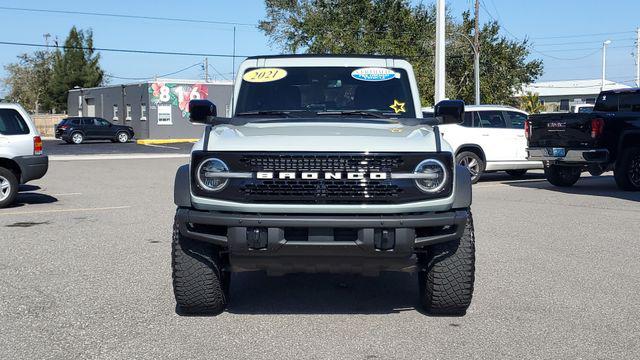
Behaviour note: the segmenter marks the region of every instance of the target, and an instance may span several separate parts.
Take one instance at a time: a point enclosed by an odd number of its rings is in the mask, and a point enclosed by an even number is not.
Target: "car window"
[[[513,111],[504,112],[509,120],[509,124],[511,128],[522,129],[524,129],[524,124],[527,119],[527,115],[525,114]]]
[[[110,125],[110,123],[104,119],[96,118],[95,120],[95,124],[98,126],[106,127]]]
[[[81,120],[81,124],[85,126],[90,126],[94,125],[94,122],[92,118],[82,118]]]
[[[30,131],[28,126],[22,117],[19,112],[14,109],[0,109],[0,134],[5,135],[20,135],[29,134]]]
[[[474,112],[465,112],[464,117],[463,123],[461,125],[465,127],[473,127],[474,117]]]
[[[501,111],[480,111],[478,113],[481,127],[486,128],[507,128],[506,123]]]
[[[613,112],[618,111],[618,95],[614,93],[602,93],[598,98],[595,105],[594,110],[595,111]]]
[[[619,111],[638,112],[640,111],[640,93],[621,93],[619,96]]]

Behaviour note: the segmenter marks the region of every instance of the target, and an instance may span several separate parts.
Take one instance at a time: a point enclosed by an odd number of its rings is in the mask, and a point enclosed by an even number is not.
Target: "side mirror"
[[[436,104],[434,108],[434,114],[435,118],[439,120],[440,124],[459,124],[463,123],[464,119],[464,109],[465,105],[463,100],[443,100]]]
[[[193,123],[199,123],[206,124],[211,122],[212,118],[217,117],[217,109],[215,105],[210,101],[205,99],[198,99],[194,100],[190,100],[189,104],[190,120]]]

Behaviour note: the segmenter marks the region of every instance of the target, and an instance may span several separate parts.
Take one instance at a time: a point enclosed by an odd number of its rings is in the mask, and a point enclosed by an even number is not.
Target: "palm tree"
[[[537,93],[528,92],[523,96],[521,97],[520,102],[520,107],[525,111],[530,114],[536,114],[541,112],[545,110],[544,106],[541,102]]]

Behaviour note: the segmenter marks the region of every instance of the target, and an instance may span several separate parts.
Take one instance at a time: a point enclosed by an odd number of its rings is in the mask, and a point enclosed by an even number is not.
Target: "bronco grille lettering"
[[[256,178],[264,180],[277,179],[283,179],[293,180],[297,179],[310,180],[317,180],[321,179],[328,180],[341,180],[346,173],[346,179],[353,180],[362,180],[366,179],[375,180],[386,180],[388,177],[387,173],[383,172],[373,172],[369,173],[363,172],[326,172],[322,173],[318,172],[303,172],[299,173],[293,172],[256,172]]]

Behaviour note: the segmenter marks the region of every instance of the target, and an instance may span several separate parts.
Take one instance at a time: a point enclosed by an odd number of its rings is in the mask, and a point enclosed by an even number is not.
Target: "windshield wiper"
[[[326,111],[316,112],[316,115],[320,116],[351,115],[355,115],[375,117],[376,118],[390,120],[389,118],[376,111],[358,110],[338,110],[336,111]]]
[[[287,117],[293,117],[290,111],[276,110],[261,110],[259,111],[251,111],[236,113],[235,115],[236,117],[245,116],[252,116],[271,115],[279,115]]]

